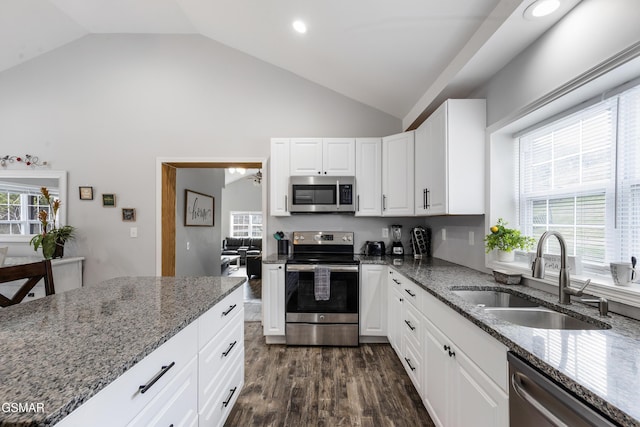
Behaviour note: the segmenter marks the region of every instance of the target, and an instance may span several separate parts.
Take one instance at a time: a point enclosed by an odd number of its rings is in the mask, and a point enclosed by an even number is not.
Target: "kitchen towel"
[[[328,301],[330,298],[330,270],[327,266],[315,266],[314,283],[314,293],[316,301]]]

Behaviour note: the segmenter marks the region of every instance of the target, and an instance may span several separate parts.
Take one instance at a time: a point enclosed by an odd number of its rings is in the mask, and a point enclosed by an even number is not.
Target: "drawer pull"
[[[234,305],[231,305],[227,311],[223,312],[223,316],[227,316],[232,310],[236,308],[237,304],[232,304]]]
[[[411,371],[415,371],[416,369],[417,368],[413,367],[410,361],[411,360],[405,357],[405,360],[407,364],[411,370]]]
[[[401,284],[401,282],[394,278],[391,280],[397,284]]]
[[[414,297],[417,295],[414,293],[410,291],[412,290],[407,289],[404,290],[412,297]]]
[[[175,362],[172,362],[168,365],[162,366],[160,372],[153,377],[147,384],[141,385],[139,387],[139,391],[140,393],[144,393],[150,389],[155,383],[175,365]]]
[[[416,329],[417,328],[413,326],[410,322],[411,321],[405,320],[405,322],[407,325],[412,331]]]
[[[226,351],[222,353],[223,357],[225,357],[229,354],[236,344],[237,342],[237,340],[232,343],[231,343],[229,347]]]
[[[231,400],[234,394],[237,389],[237,387],[234,387],[234,388],[230,390],[230,394],[229,395],[225,401],[223,401],[223,407],[227,407]]]

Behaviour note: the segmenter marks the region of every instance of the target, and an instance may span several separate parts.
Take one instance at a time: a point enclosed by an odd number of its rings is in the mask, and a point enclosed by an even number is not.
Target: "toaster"
[[[385,243],[382,241],[365,241],[365,255],[370,256],[385,256]]]

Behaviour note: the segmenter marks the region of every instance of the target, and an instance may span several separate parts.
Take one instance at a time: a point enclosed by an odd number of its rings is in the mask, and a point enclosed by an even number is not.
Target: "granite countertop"
[[[56,423],[165,342],[241,285],[245,279],[240,277],[123,277],[20,304],[0,310],[0,340],[2,347],[0,358],[0,403],[12,402],[42,404],[45,411],[18,414],[0,410],[0,425],[51,425]]]
[[[573,297],[573,303],[568,306],[559,306],[555,295],[522,285],[501,285],[494,281],[493,276],[465,267],[434,258],[418,260],[408,257],[396,259],[389,257],[371,257],[361,256],[361,264],[384,264],[389,265],[501,342],[514,352],[619,423],[626,426],[640,426],[640,399],[636,396],[640,386],[640,322],[612,313],[607,317],[599,317],[597,308],[576,302],[580,298]],[[592,330],[556,330],[538,329],[520,326],[501,320],[453,293],[451,288],[482,289],[502,288],[547,306],[553,307],[593,323],[604,322],[612,329]]]

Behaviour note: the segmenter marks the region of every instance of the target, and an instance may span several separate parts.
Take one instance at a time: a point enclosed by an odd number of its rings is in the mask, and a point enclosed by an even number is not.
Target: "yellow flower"
[[[494,227],[493,225],[490,229],[492,233],[494,233],[498,232],[499,228],[498,227],[494,225]]]

